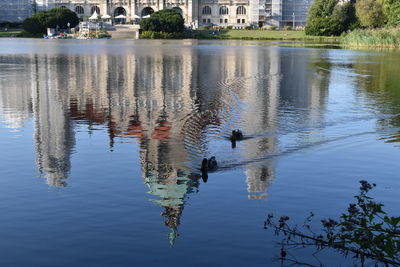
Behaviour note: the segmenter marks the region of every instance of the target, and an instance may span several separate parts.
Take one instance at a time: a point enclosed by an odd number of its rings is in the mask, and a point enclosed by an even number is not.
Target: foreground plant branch
[[[303,231],[299,230],[298,225],[292,226],[288,225],[289,216],[281,216],[278,221],[274,220],[274,216],[269,214],[264,224],[265,229],[270,228],[274,229],[276,235],[284,234],[284,238],[280,243],[281,247],[281,260],[287,260],[293,262],[299,262],[288,257],[287,252],[288,248],[299,247],[315,246],[318,252],[325,248],[331,248],[336,250],[346,256],[350,253],[355,257],[359,259],[363,266],[366,259],[374,260],[388,266],[391,265],[400,266],[400,217],[390,217],[382,210],[383,204],[375,202],[373,198],[370,197],[366,194],[377,185],[368,183],[367,181],[360,181],[361,186],[359,194],[355,196],[356,202],[349,205],[347,211],[341,215],[339,220],[327,219],[322,220],[322,232],[318,234],[313,231],[310,224],[314,214],[312,213],[306,219],[302,227]]]

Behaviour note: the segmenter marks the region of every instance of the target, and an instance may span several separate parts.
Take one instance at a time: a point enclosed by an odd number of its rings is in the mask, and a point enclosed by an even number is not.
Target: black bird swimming
[[[218,165],[215,157],[213,155],[208,161],[208,170],[214,171],[215,170],[218,168]]]
[[[235,148],[236,146],[236,141],[239,141],[243,139],[243,134],[241,130],[237,129],[235,130],[233,130],[231,135],[229,139],[230,139],[232,144],[232,148]]]
[[[202,174],[202,178],[204,182],[207,182],[208,178],[208,171],[215,171],[218,167],[218,165],[215,157],[214,156],[209,159],[205,158],[202,160],[201,169]]]

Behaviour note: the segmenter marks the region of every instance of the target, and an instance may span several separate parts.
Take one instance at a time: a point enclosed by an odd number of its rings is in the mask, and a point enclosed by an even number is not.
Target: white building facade
[[[113,18],[123,14],[126,18],[123,22],[129,23],[134,21],[138,18],[166,8],[172,8],[181,13],[185,20],[186,24],[194,27],[208,25],[216,25],[224,27],[230,26],[240,28],[247,26],[253,26],[260,27],[266,25],[281,27],[286,26],[301,26],[305,25],[306,15],[313,0],[3,0],[0,9],[0,22],[8,21],[16,22],[21,21],[35,12],[43,10],[47,10],[56,7],[65,7],[77,13],[80,17],[84,19],[91,16],[95,11],[101,15],[109,15]]]

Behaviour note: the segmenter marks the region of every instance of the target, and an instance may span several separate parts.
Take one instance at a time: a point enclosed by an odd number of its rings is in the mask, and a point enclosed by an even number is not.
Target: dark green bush
[[[330,36],[334,35],[336,36],[341,34],[342,30],[340,24],[331,17],[322,17],[318,18],[314,18],[312,22],[313,23],[308,24],[305,29],[305,33],[308,35],[317,36]]]
[[[190,38],[191,36],[187,33],[183,32],[169,33],[164,32],[146,31],[142,31],[140,35],[140,38],[143,39],[179,39]]]
[[[9,22],[5,21],[0,23],[0,27],[11,28],[18,28],[22,26],[22,23],[18,22]]]
[[[173,33],[182,32],[184,29],[184,20],[181,14],[172,9],[164,9],[154,13],[148,18],[141,20],[140,26],[143,31],[161,32],[168,33]]]
[[[23,24],[23,28],[26,33],[35,34],[42,34],[46,33],[46,26],[42,24],[38,17],[39,16],[33,16],[24,20]]]
[[[39,38],[43,37],[43,34],[41,33],[31,33],[24,30],[22,31],[19,33],[18,33],[17,37],[32,38]]]

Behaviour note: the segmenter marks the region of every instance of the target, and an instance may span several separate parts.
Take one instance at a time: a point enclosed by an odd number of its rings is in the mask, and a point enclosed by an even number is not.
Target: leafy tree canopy
[[[313,35],[317,36],[324,35],[336,35],[340,34],[339,23],[331,18],[332,12],[333,14],[334,9],[338,2],[338,0],[315,0],[311,6],[308,13],[307,21],[307,25],[305,31],[307,35]]]
[[[385,17],[384,10],[382,4],[381,4],[375,0],[358,0],[355,6],[356,8],[356,14],[360,23],[361,26],[365,27],[374,28],[383,26],[385,22]]]
[[[309,20],[313,20],[315,18],[326,17],[331,15],[334,9],[338,2],[338,0],[314,0],[314,1],[309,10],[307,19]]]
[[[345,2],[347,3],[336,5],[333,11],[332,15],[332,19],[338,23],[340,24],[340,31],[342,32],[356,28],[358,25],[354,3],[350,2]]]
[[[68,28],[68,22],[71,28],[76,26],[79,22],[79,18],[77,17],[76,13],[66,8],[54,8],[48,11],[42,11],[37,13],[26,19],[23,23],[23,29],[29,33],[38,34],[45,34],[48,27],[49,28],[56,28],[57,26],[62,29]]]
[[[184,20],[181,14],[172,9],[164,9],[154,13],[148,18],[141,20],[140,25],[141,29],[145,31],[149,31],[169,33],[173,33],[182,32],[184,29]]]
[[[400,1],[396,0],[389,0],[387,6],[387,16],[388,22],[386,23],[390,26],[400,26]]]

